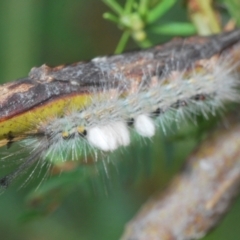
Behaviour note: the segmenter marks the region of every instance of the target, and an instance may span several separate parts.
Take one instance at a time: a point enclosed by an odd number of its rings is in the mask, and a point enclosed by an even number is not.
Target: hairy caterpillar
[[[235,72],[238,66],[232,52],[236,52],[239,46],[232,47],[240,38],[240,29],[232,32],[207,38],[191,38],[187,40],[176,40],[165,45],[148,50],[109,57],[96,58],[88,63],[80,63],[75,65],[50,69],[44,65],[40,68],[32,68],[29,77],[31,81],[39,82],[46,85],[51,83],[67,84],[63,90],[55,88],[56,95],[60,95],[61,91],[82,93],[82,91],[89,96],[85,104],[71,104],[71,99],[63,106],[62,111],[46,116],[33,115],[30,126],[24,130],[23,137],[21,141],[23,148],[29,148],[31,154],[18,169],[0,180],[0,185],[5,187],[26,168],[38,160],[43,162],[48,159],[52,162],[56,161],[77,160],[90,152],[97,157],[97,153],[111,152],[121,147],[125,147],[129,145],[134,134],[143,137],[152,137],[159,126],[165,129],[169,122],[191,119],[193,115],[203,114],[207,119],[209,114],[215,114],[216,110],[222,107],[225,102],[239,100],[238,94],[239,80]],[[7,135],[11,141],[19,136],[14,131]],[[48,96],[53,93],[49,91]]]

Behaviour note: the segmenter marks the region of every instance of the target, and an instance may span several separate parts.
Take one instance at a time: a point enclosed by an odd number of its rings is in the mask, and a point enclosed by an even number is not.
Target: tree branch
[[[160,193],[150,199],[143,207],[136,216],[126,227],[122,240],[129,239],[135,239],[139,240],[144,239],[179,240],[198,239],[204,236],[210,229],[216,225],[223,215],[231,205],[232,200],[239,191],[240,179],[240,131],[239,116],[235,112],[235,116],[232,115],[227,121],[227,127],[223,126],[212,132],[208,139],[203,142],[194,153],[190,156],[184,169],[179,175],[175,177],[171,184],[164,193]]]
[[[154,76],[160,73],[163,77],[176,70],[180,71],[185,70],[193,64],[200,60],[209,59],[216,54],[220,54],[223,50],[228,49],[240,40],[240,29],[237,30],[210,37],[194,37],[183,39],[177,38],[168,43],[146,50],[131,52],[113,56],[96,58],[87,63],[81,62],[66,66],[64,65],[52,68],[45,65],[37,68],[33,67],[27,78],[20,79],[17,81],[0,86],[0,92],[4,94],[0,99],[0,121],[4,118],[8,118],[14,115],[32,108],[39,104],[63,95],[82,94],[87,91],[91,86],[95,87],[94,92],[98,88],[102,88],[104,85],[115,84],[126,79],[132,79],[137,82],[141,80],[144,74],[143,70],[147,70],[146,67],[148,65],[149,75]],[[29,101],[30,98],[35,101]]]
[[[22,134],[30,128],[26,125],[30,117],[48,115],[45,110],[49,108],[52,115],[54,109],[56,115],[69,105],[76,96],[85,96],[100,92],[106,87],[109,91],[113,89],[118,91],[121,86],[128,93],[139,91],[139,85],[157,80],[161,81],[166,80],[171,73],[180,75],[190,69],[194,72],[200,65],[202,69],[207,65],[216,64],[215,58],[227,56],[234,63],[238,62],[240,57],[239,51],[240,29],[234,31],[209,37],[193,37],[186,39],[175,39],[169,43],[146,50],[107,57],[96,58],[89,62],[51,68],[45,65],[32,69],[28,77],[0,86],[0,109],[0,146],[16,140],[20,140]],[[214,133],[190,158],[184,172],[175,179],[165,194],[157,196],[148,202],[142,211],[128,226],[122,239],[187,239],[198,238],[204,235],[208,230],[214,226],[220,217],[227,209],[239,183],[240,169],[239,159],[240,155],[240,144],[239,139],[240,127],[233,119],[228,129],[223,128]],[[176,108],[187,102],[177,102]],[[33,124],[37,125],[35,117]],[[35,109],[39,110],[36,115]]]

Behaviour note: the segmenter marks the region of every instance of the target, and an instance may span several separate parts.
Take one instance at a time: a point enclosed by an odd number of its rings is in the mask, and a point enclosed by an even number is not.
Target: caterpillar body
[[[30,149],[31,154],[21,166],[14,172],[0,179],[0,185],[5,187],[25,169],[37,161],[45,161],[50,158],[50,162],[56,161],[77,160],[90,152],[97,153],[111,152],[121,147],[129,146],[133,134],[149,138],[154,136],[157,127],[165,128],[172,121],[179,121],[183,119],[191,119],[193,115],[201,114],[207,118],[209,114],[214,114],[225,102],[238,101],[239,80],[236,71],[238,67],[235,53],[239,50],[240,30],[236,30],[231,32],[206,38],[195,37],[183,40],[179,39],[159,47],[134,53],[130,53],[109,57],[94,58],[90,63],[81,63],[64,67],[50,68],[45,65],[39,68],[32,68],[27,81],[34,81],[35,86],[54,86],[55,96],[52,91],[44,92],[38,101],[43,101],[42,97],[55,98],[67,94],[84,94],[88,96],[87,101],[79,103],[71,104],[71,97],[66,101],[60,112],[54,112],[47,116],[33,115],[27,130],[22,128],[23,133],[11,131],[1,135],[9,137],[11,132],[11,142],[22,133],[21,146]],[[14,103],[21,105],[24,101],[33,108],[32,103],[26,93]],[[17,111],[16,109],[6,111],[3,104],[2,113],[10,115],[10,111]]]

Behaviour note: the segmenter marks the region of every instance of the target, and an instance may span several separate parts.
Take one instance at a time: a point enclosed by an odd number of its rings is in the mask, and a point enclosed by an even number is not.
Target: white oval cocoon
[[[106,151],[112,151],[116,150],[119,146],[125,146],[129,145],[130,141],[130,137],[129,132],[125,123],[121,122],[115,122],[117,123],[112,123],[107,125],[101,126],[95,126],[88,129],[87,138],[90,143],[91,144],[101,150]]]
[[[134,119],[134,126],[136,131],[142,136],[146,137],[150,137],[154,136],[155,132],[155,126],[153,120],[149,117],[146,115],[142,114],[138,116]]]
[[[116,135],[117,133],[117,141],[120,147],[121,146],[128,146],[130,143],[130,136],[128,128],[126,124],[127,123],[121,122],[117,122],[113,124],[112,123],[113,130],[114,128]]]

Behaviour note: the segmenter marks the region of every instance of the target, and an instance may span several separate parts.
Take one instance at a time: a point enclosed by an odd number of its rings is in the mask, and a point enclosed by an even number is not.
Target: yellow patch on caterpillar
[[[90,104],[92,98],[91,94],[86,93],[86,94],[67,96],[57,99],[53,101],[50,100],[49,102],[33,108],[20,114],[18,114],[7,119],[3,119],[0,123],[0,146],[6,145],[7,141],[6,140],[10,132],[14,138],[15,138],[24,133],[30,131],[38,126],[42,122],[52,117],[56,116],[60,116],[65,113],[66,108],[75,109],[79,110],[85,107]]]
[[[77,128],[77,132],[82,135],[84,135],[84,134],[86,130],[84,126],[78,126]]]

